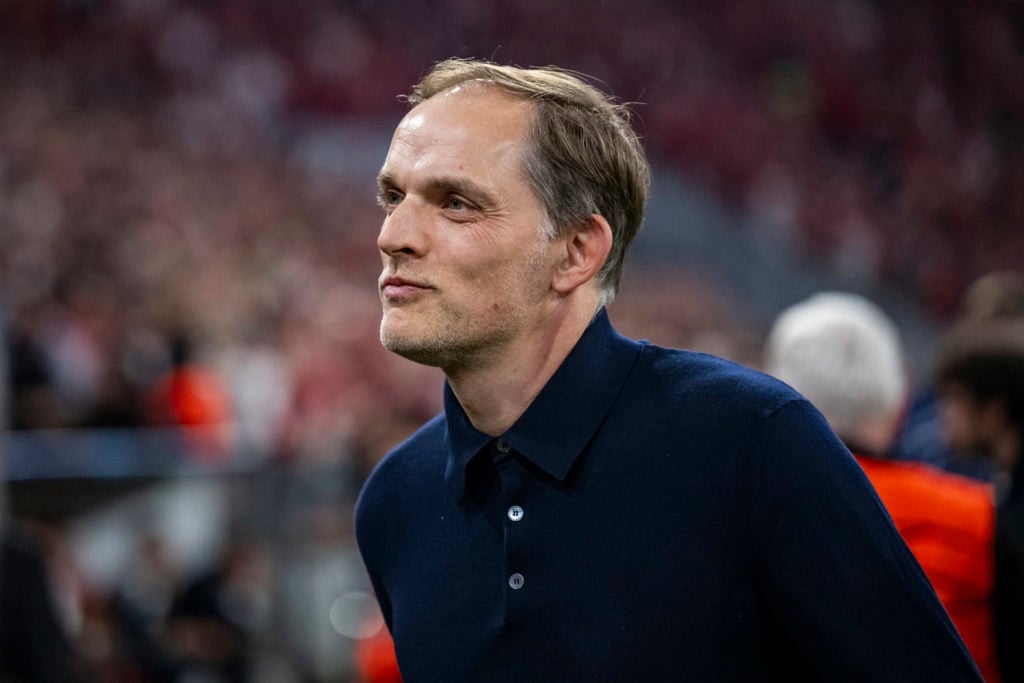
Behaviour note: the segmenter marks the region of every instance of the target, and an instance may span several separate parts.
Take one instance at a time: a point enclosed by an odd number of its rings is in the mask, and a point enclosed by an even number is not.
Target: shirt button
[[[508,509],[507,514],[508,517],[511,521],[516,522],[520,521],[523,517],[524,513],[524,509],[518,505],[513,505]]]
[[[514,590],[518,590],[522,588],[525,582],[524,576],[519,573],[514,573],[509,576],[508,582],[509,586]]]
[[[511,450],[509,445],[506,441],[502,439],[498,439],[496,443],[496,449],[501,453],[507,453]]]

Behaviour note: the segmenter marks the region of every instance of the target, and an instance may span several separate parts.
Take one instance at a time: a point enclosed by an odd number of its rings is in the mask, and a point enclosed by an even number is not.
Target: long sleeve
[[[803,401],[791,401],[770,417],[764,440],[756,499],[757,553],[760,585],[778,641],[776,656],[796,660],[813,670],[822,681],[980,681],[980,674],[924,574],[898,533],[862,470],[812,406]]]

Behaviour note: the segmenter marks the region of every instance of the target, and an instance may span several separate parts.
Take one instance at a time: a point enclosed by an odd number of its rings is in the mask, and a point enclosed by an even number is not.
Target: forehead
[[[385,166],[406,163],[420,165],[429,163],[455,166],[459,170],[467,170],[474,164],[509,162],[514,157],[518,161],[529,132],[534,106],[531,102],[484,83],[470,82],[441,93],[419,104],[404,117],[395,131]]]

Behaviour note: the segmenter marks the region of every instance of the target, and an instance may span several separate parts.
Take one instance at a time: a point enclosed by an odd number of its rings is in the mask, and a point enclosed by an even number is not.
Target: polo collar
[[[524,413],[501,438],[518,454],[558,481],[564,481],[572,467],[605,418],[621,389],[640,351],[641,344],[622,337],[613,328],[603,309],[587,328],[576,345]],[[446,381],[444,389],[448,458],[444,477],[453,495],[460,498],[465,492],[465,476],[467,465],[495,439],[474,427]]]

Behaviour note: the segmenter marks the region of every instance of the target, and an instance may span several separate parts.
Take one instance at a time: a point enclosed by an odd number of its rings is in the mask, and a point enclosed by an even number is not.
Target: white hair
[[[765,370],[793,387],[820,410],[840,437],[853,438],[869,422],[892,419],[902,410],[908,389],[899,334],[894,324],[879,307],[859,295],[836,292],[823,292],[787,309],[776,320],[765,347]]]

